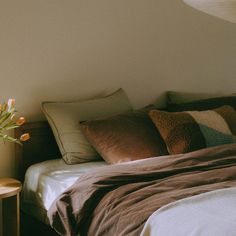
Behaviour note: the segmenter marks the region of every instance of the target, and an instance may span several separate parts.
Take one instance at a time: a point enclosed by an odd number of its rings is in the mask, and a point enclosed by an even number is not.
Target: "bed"
[[[234,235],[236,216],[236,145],[234,141],[234,135],[229,134],[227,129],[216,126],[220,131],[214,131],[214,135],[207,130],[206,134],[210,137],[206,147],[187,144],[185,138],[182,144],[174,145],[172,141],[168,147],[169,155],[164,155],[130,161],[109,165],[103,160],[95,160],[91,162],[69,165],[61,159],[58,147],[51,129],[47,121],[25,124],[17,130],[17,136],[28,131],[31,135],[31,140],[23,146],[16,146],[16,159],[19,177],[24,183],[21,201],[22,207],[21,227],[22,235],[73,235],[134,235],[151,236],[158,235],[162,236],[181,235]],[[152,117],[154,121],[158,118],[179,120],[179,116],[173,116],[163,112],[159,114],[153,111]],[[225,107],[214,110],[214,114],[233,112],[232,108]],[[189,115],[195,116],[197,114],[191,112],[186,114],[180,113],[180,124],[185,119],[190,120]],[[179,153],[179,147],[197,148],[184,154]],[[232,121],[227,114],[226,119],[229,123],[229,128]],[[202,145],[197,135],[193,140],[198,139],[198,145]],[[222,139],[227,142],[219,144]],[[175,128],[177,135],[179,126]],[[228,135],[222,135],[223,130]],[[192,121],[191,126],[196,127]]]
[[[17,137],[26,132],[30,132],[31,136],[31,141],[26,143],[22,146],[16,145],[15,148],[15,154],[16,172],[18,179],[24,182],[25,174],[26,171],[31,165],[52,159],[55,159],[61,156],[50,127],[47,121],[41,121],[39,122],[34,122],[25,124],[15,131]],[[21,207],[21,235],[25,236],[30,235],[44,235],[53,236],[57,235],[48,225],[37,219],[28,213],[27,212],[23,212]]]

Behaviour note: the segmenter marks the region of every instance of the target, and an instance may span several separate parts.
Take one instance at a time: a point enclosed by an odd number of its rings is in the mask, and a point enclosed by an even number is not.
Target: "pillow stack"
[[[231,143],[235,142],[236,128],[236,96],[222,96],[222,94],[192,93],[186,93],[169,91],[171,92],[167,92],[168,99],[167,110],[173,113],[166,113],[155,111],[151,112],[150,115],[166,144],[170,154],[176,154],[190,152],[203,148]]]
[[[236,134],[236,96],[228,96],[223,97],[219,95],[197,94],[186,93],[168,92],[168,105],[166,110],[157,110],[155,106],[151,105],[139,110],[133,111],[127,96],[123,90],[120,89],[109,96],[91,100],[75,102],[44,102],[42,106],[47,119],[52,129],[63,158],[67,164],[74,164],[92,161],[103,158],[108,163],[112,164],[171,154],[176,154],[185,153],[208,147],[225,144],[234,143]]]

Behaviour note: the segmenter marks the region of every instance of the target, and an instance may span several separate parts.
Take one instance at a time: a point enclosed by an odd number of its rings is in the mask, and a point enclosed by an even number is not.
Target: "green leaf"
[[[19,125],[17,125],[15,121],[11,120],[7,122],[3,125],[5,126],[2,126],[3,129],[9,126],[16,125],[19,127]]]
[[[15,142],[16,143],[22,145],[22,143],[20,142],[21,141],[16,138],[14,138],[6,134],[0,134],[0,138],[1,138],[5,141]]]
[[[12,114],[13,113],[5,112],[7,113],[3,113],[1,116],[0,121],[0,125],[4,125],[3,124],[7,119],[9,119]]]
[[[20,127],[17,125],[10,125],[12,126],[8,126],[4,127],[5,130],[9,130],[14,129]]]

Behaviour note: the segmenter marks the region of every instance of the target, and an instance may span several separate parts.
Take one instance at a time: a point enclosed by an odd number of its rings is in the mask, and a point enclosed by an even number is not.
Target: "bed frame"
[[[15,136],[19,138],[21,134],[26,133],[30,133],[31,138],[21,146],[16,144],[15,150],[16,176],[22,183],[24,180],[25,173],[27,168],[33,164],[41,162],[46,160],[53,159],[60,157],[61,155],[50,127],[46,121],[27,123],[23,125],[19,128],[15,130]],[[48,226],[39,221],[31,216],[21,211],[21,236],[27,236],[31,235],[38,236],[58,236],[58,234]]]

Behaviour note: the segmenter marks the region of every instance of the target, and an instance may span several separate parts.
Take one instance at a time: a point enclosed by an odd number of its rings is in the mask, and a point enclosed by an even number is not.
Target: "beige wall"
[[[152,101],[165,90],[183,90],[188,91],[227,92],[236,90],[236,25],[228,23],[194,10],[183,4],[181,0],[39,0],[0,0],[0,92],[2,100],[12,97],[16,97],[18,110],[27,116],[30,121],[44,118],[39,108],[42,100],[66,100],[83,99],[121,87],[125,89],[135,107],[139,107]],[[1,145],[0,166],[0,176],[13,175],[12,147]]]
[[[168,89],[199,91],[223,91],[234,90],[234,82],[236,71],[236,25],[228,23],[194,10],[183,4],[181,0],[54,0],[9,0],[0,2],[0,74],[1,84],[0,88],[1,100],[12,96],[17,99],[18,109],[32,119],[38,119],[43,117],[40,110],[40,104],[42,100],[66,100],[81,99],[120,87],[124,88],[135,106],[140,106],[155,99],[158,94]]]

